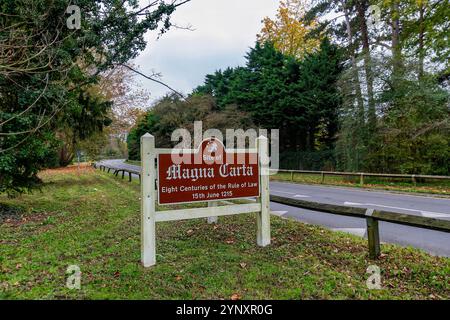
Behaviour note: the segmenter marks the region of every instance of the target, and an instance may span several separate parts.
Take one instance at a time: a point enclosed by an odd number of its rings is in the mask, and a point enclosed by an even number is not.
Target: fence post
[[[364,184],[364,173],[360,173],[360,185],[363,186]]]
[[[258,159],[260,168],[260,196],[258,200],[261,204],[261,211],[257,213],[257,244],[263,247],[269,245],[271,240],[270,231],[270,204],[269,181],[269,162],[270,162],[268,146],[268,137],[260,136],[257,140]]]
[[[325,174],[322,170],[321,173],[321,184],[325,183],[324,182],[325,176]]]
[[[417,185],[416,176],[414,175],[412,175],[412,182],[415,188]]]
[[[380,247],[379,229],[378,220],[374,219],[372,216],[374,210],[372,209],[367,209],[366,214],[367,233],[368,237],[369,254],[369,258],[371,259],[375,259],[379,258],[381,250]]]
[[[294,171],[291,171],[291,181],[294,181]]]
[[[214,224],[218,223],[218,217],[216,216],[210,216],[212,217],[208,217],[207,220],[208,224]],[[208,207],[217,207],[217,202],[208,202]]]
[[[130,172],[128,172],[129,176],[129,182],[133,181],[132,180],[132,173]]]
[[[141,137],[141,148],[142,170],[141,197],[141,260],[144,267],[149,267],[155,265],[156,261],[155,232],[155,194],[156,196],[155,183],[156,176],[155,163],[156,158],[155,149],[155,138],[147,133]]]

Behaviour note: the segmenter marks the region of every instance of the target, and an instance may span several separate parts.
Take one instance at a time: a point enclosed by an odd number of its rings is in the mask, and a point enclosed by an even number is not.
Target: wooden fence
[[[370,258],[375,259],[379,257],[380,253],[380,242],[378,221],[382,221],[397,224],[404,225],[426,229],[430,229],[445,232],[450,232],[450,221],[411,215],[394,212],[337,205],[320,203],[271,195],[270,200],[277,203],[310,210],[340,215],[366,219],[368,240],[369,252]]]
[[[125,174],[128,174],[129,181],[131,182],[132,180],[132,176],[133,174],[138,176],[139,177],[139,181],[141,181],[141,174],[140,170],[134,170],[126,168],[121,168],[105,165],[104,163],[101,162],[97,163],[93,163],[92,166],[101,170],[110,173],[112,170],[113,174],[117,177],[121,172],[121,176],[123,180],[125,176]]]

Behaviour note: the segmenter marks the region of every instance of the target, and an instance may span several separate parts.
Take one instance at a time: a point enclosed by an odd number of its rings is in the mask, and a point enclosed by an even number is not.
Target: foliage
[[[448,1],[435,0],[421,1],[405,1],[391,0],[379,2],[368,0],[323,1],[317,0],[305,16],[311,20],[320,19],[321,23],[319,29],[327,34],[333,42],[343,49],[344,55],[345,69],[340,78],[339,86],[343,99],[339,114],[340,125],[336,153],[338,169],[349,171],[362,171],[418,173],[429,174],[450,174],[448,167],[448,127],[450,116],[448,110],[448,87],[449,71],[448,48],[448,36],[449,22],[447,18],[449,11]],[[380,18],[375,26],[371,24],[373,15],[368,10],[370,5],[377,5],[380,10]]]
[[[58,144],[54,143],[57,131],[70,140],[64,141],[69,147],[78,138],[83,139],[102,128],[108,121],[107,111],[110,107],[109,101],[89,92],[89,88],[97,82],[100,74],[135,57],[147,45],[143,35],[148,31],[160,29],[161,33],[165,32],[171,25],[169,18],[180,3],[176,1],[169,3],[157,1],[143,8],[139,7],[138,1],[132,0],[121,2],[113,0],[80,0],[76,2],[82,12],[81,29],[73,31],[66,26],[67,13],[65,14],[68,2],[64,0],[20,0],[16,1],[0,0],[0,100],[0,192],[21,192],[34,186],[38,181],[37,172],[48,164],[48,157],[54,154]],[[70,148],[65,158],[70,159]]]
[[[280,129],[280,140],[283,141],[282,150],[312,151],[332,148],[337,128],[337,110],[340,100],[336,84],[341,69],[340,62],[340,55],[336,47],[330,44],[328,40],[324,38],[318,51],[307,55],[301,61],[281,53],[271,43],[257,44],[247,55],[247,66],[218,72],[206,76],[205,84],[195,89],[194,94],[211,94],[216,100],[220,108],[230,104],[235,104],[240,109],[250,113],[256,125],[269,129]]]
[[[165,148],[174,147],[179,141],[172,141],[171,136],[173,131],[180,128],[187,129],[194,137],[194,121],[202,121],[202,129],[206,130],[211,128],[220,130],[225,137],[225,129],[239,129],[241,128],[245,130],[253,125],[250,115],[243,111],[237,109],[236,106],[230,105],[223,108],[219,109],[214,99],[207,95],[194,95],[182,101],[178,95],[169,95],[159,101],[139,120],[137,124],[130,132],[128,139],[128,145],[129,159],[134,160],[140,160],[140,137],[148,132],[155,136],[156,144],[157,147]]]
[[[287,0],[281,1],[275,21],[267,17],[263,19],[263,27],[258,37],[258,41],[262,43],[267,42],[273,43],[275,48],[286,55],[292,56],[298,59],[303,59],[306,55],[314,52],[318,50],[320,46],[320,38],[310,37],[309,33],[315,29],[317,23],[315,20],[306,22],[303,18],[306,12],[306,0]]]
[[[448,107],[450,96],[448,92],[439,87],[435,80],[428,78],[420,81],[400,79],[396,83],[395,90],[386,90],[380,98],[385,101],[388,108],[380,122],[378,132],[374,138],[375,142],[371,152],[367,155],[366,167],[372,171],[383,171],[418,174],[429,174],[448,175],[450,171],[450,111]]]

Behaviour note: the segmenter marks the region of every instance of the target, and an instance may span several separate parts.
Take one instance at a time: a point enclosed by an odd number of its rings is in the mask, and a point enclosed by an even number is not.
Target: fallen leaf
[[[182,280],[182,276],[178,275],[178,277],[177,275],[175,279],[177,280],[175,281],[181,281]]]
[[[240,264],[241,268],[246,268],[247,264],[243,262],[241,263]]]
[[[240,300],[241,298],[242,297],[238,294],[236,293],[231,296],[231,300],[236,301],[236,300]]]
[[[194,231],[191,229],[187,231],[188,236],[189,235],[193,233]]]
[[[233,244],[235,241],[233,239],[229,239],[225,241],[227,244]]]

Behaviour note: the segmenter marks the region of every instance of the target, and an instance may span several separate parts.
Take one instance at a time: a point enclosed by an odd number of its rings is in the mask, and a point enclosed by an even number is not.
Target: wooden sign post
[[[259,137],[256,142],[257,148],[252,150],[227,150],[220,141],[214,138],[204,140],[196,150],[187,150],[159,149],[155,148],[155,138],[148,133],[141,137],[141,152],[142,172],[141,195],[141,259],[144,266],[149,267],[156,264],[156,241],[155,226],[156,222],[182,220],[200,218],[208,218],[208,223],[217,223],[217,217],[222,216],[257,212],[257,245],[262,246],[270,245],[270,212],[268,139],[263,136]],[[209,207],[189,209],[162,211],[156,211],[156,202],[160,205],[200,202],[207,202]],[[257,203],[221,205],[221,201],[252,197],[257,198]]]

